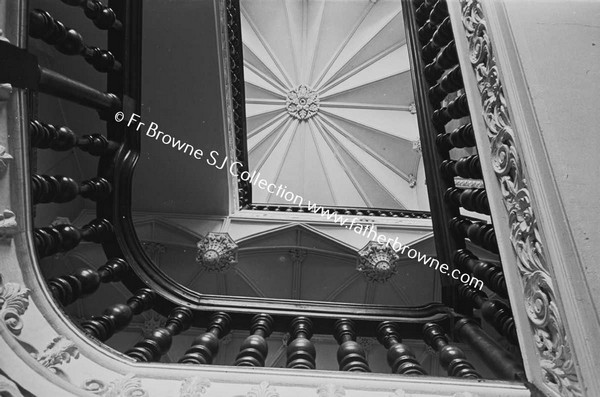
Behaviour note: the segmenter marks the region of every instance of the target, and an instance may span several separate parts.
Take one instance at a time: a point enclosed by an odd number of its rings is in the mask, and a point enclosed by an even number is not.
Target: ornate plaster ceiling
[[[241,0],[241,10],[249,160],[250,170],[259,172],[268,182],[283,186],[306,199],[324,205],[360,207],[421,209],[415,187],[420,157],[417,150],[418,132],[413,106],[413,94],[400,0]],[[288,204],[284,199],[263,189],[254,188],[252,202]]]

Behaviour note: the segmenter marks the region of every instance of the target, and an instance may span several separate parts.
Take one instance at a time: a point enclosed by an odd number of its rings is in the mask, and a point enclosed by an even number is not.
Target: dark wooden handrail
[[[448,151],[440,151],[436,144],[437,130],[432,121],[432,116],[435,110],[431,104],[428,93],[429,87],[424,71],[426,66],[421,56],[416,10],[416,6],[412,0],[402,0],[403,15],[412,74],[412,81],[414,89],[417,115],[424,167],[426,177],[432,222],[437,256],[439,261],[447,264],[453,269],[453,254],[456,250],[465,248],[464,239],[452,233],[447,226],[450,220],[459,215],[459,208],[444,199],[443,192],[454,187],[454,182],[452,177],[440,173],[440,167],[443,162],[450,159]],[[456,281],[449,277],[442,277],[442,302],[460,310],[469,310],[461,305],[456,293]]]
[[[58,97],[107,113],[113,112],[121,108],[121,102],[117,95],[100,91],[49,69],[39,66],[37,58],[26,50],[17,47],[4,41],[0,41],[0,78],[2,83],[10,83],[16,87],[30,89]]]

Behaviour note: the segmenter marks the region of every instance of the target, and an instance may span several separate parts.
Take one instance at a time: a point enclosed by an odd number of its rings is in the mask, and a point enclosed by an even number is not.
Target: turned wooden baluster
[[[95,292],[99,287],[101,283],[117,282],[121,280],[123,276],[129,269],[127,262],[120,258],[111,258],[98,271],[91,269],[79,269],[72,274],[51,279],[47,282],[54,298],[64,306],[68,305],[83,297],[87,296]]]
[[[452,71],[447,74],[435,85],[429,89],[428,94],[430,102],[435,109],[438,109],[440,106],[440,102],[449,94],[457,91],[464,88],[464,84],[460,67],[456,66]]]
[[[471,222],[470,220],[460,217],[455,217],[449,221],[449,226],[452,231],[462,237],[467,238],[477,245],[494,253],[499,253],[494,229],[493,225],[482,222]]]
[[[384,321],[379,324],[377,328],[377,337],[379,342],[388,350],[387,355],[387,361],[393,373],[397,374],[412,375],[425,375],[428,373],[422,368],[415,355],[407,345],[403,344],[398,329],[398,325],[390,321]]]
[[[467,210],[489,215],[490,213],[489,203],[487,197],[486,189],[470,189],[448,188],[444,194],[444,199],[453,204],[464,208]]]
[[[162,356],[167,353],[171,346],[173,337],[186,330],[191,326],[193,315],[192,310],[186,307],[177,307],[170,312],[164,327],[160,327],[153,330],[150,335],[139,342],[132,348],[124,353],[139,362],[152,362],[159,361]]]
[[[219,340],[230,332],[231,317],[226,313],[222,312],[218,312],[211,315],[206,332],[201,334],[194,339],[191,347],[186,351],[184,355],[179,361],[179,363],[194,364],[211,364],[218,353],[219,347]]]
[[[453,119],[459,119],[470,115],[469,110],[468,102],[466,94],[462,94],[455,99],[446,106],[442,108],[435,111],[432,115],[432,121],[439,133],[443,133],[445,130],[444,128],[447,123]]]
[[[526,378],[522,364],[517,361],[514,356],[507,351],[484,331],[473,319],[463,318],[458,321],[455,325],[455,333],[461,341],[472,347],[500,379],[516,381],[524,381]]]
[[[454,263],[461,271],[472,274],[479,279],[482,280],[487,287],[504,298],[508,298],[508,295],[506,281],[501,267],[482,261],[469,251],[465,249],[460,249],[455,252],[454,257]]]
[[[453,39],[453,35],[451,25],[450,18],[446,17],[441,24],[440,24],[428,43],[422,47],[422,58],[426,64],[430,63],[445,45],[446,45]]]
[[[112,225],[105,219],[97,219],[79,229],[71,225],[59,225],[52,227],[41,228],[34,230],[34,237],[38,254],[43,257],[70,250],[76,247],[82,240],[100,243],[114,237]]]
[[[266,358],[268,353],[268,345],[265,339],[272,333],[273,319],[269,314],[257,314],[251,321],[250,331],[251,335],[244,340],[240,348],[240,351],[237,356],[234,365],[239,366],[264,367]]]
[[[366,354],[363,348],[356,340],[355,323],[349,319],[341,319],[336,321],[334,336],[339,345],[340,345],[337,352],[337,359],[340,371],[363,372],[371,372],[371,371],[366,358]]]
[[[442,162],[440,169],[444,174],[450,177],[459,176],[464,178],[481,179],[482,175],[481,165],[479,155],[475,154],[476,155],[466,156],[456,160],[446,160]]]
[[[438,79],[443,75],[446,70],[451,68],[458,64],[458,57],[454,40],[452,40],[442,49],[432,62],[425,66],[424,73],[427,83],[431,86],[435,85]]]
[[[88,135],[78,138],[76,134],[70,129],[66,127],[56,127],[50,124],[43,123],[36,120],[29,121],[30,142],[32,146],[41,149],[50,149],[58,151],[65,151],[77,147],[90,154],[96,156],[108,155],[114,153],[120,145],[116,142],[110,141],[102,135],[98,134]]]
[[[103,342],[107,340],[117,332],[125,328],[131,321],[134,315],[137,315],[151,308],[155,299],[155,294],[151,289],[144,288],[137,291],[135,295],[129,299],[126,304],[119,303],[111,306],[105,310],[101,316],[94,317],[90,320],[82,322],[81,326],[87,334]]]
[[[436,144],[440,150],[447,151],[453,148],[459,148],[472,147],[476,145],[476,142],[472,125],[470,122],[461,126],[450,132],[443,133],[438,135],[436,139]]]
[[[440,24],[441,24],[448,15],[447,5],[445,0],[438,0],[433,7],[429,15],[427,22],[421,26],[421,27],[418,31],[418,35],[419,41],[422,46],[426,45],[430,40]]]
[[[417,8],[415,12],[417,24],[421,27],[428,21],[431,11],[435,4],[436,4],[437,0],[424,0]]]
[[[109,51],[94,47],[86,46],[81,35],[73,29],[67,27],[62,23],[51,16],[48,12],[39,9],[35,9],[29,12],[29,34],[36,39],[40,39],[49,44],[54,46],[60,52],[67,55],[82,55],[87,62],[100,72],[118,71],[121,69],[121,65]]]
[[[73,200],[79,195],[93,201],[98,201],[106,198],[110,195],[111,189],[111,184],[105,179],[101,177],[97,177],[84,181],[80,184],[71,178],[59,175],[54,176],[33,174],[32,177],[32,198],[34,204],[43,203],[65,203]]]
[[[122,23],[117,19],[113,10],[103,4],[98,0],[60,0],[65,4],[73,6],[78,6],[84,9],[85,16],[92,20],[95,26],[102,30],[114,29],[115,30],[122,30]]]
[[[426,323],[423,329],[423,333],[424,341],[432,348],[439,353],[439,360],[441,365],[447,372],[449,376],[469,378],[477,379],[482,377],[476,371],[472,365],[468,362],[464,353],[460,348],[449,344],[448,340],[442,327],[434,323]]]
[[[490,300],[484,292],[470,287],[462,283],[458,287],[458,296],[462,299],[469,301],[478,309],[480,309],[483,317],[489,324],[493,326],[495,330],[505,337],[511,344],[518,345],[518,339],[516,329],[516,325],[510,308],[502,302],[498,300]]]
[[[314,344],[310,340],[313,334],[312,330],[313,326],[312,322],[309,318],[300,316],[293,319],[291,323],[291,336],[292,340],[287,347],[287,368],[312,369],[316,369],[316,350]]]
[[[82,240],[99,243],[106,241],[114,237],[113,228],[111,224],[105,219],[97,219],[79,229],[71,225],[59,225],[52,227],[41,228],[34,230],[34,239],[39,257],[46,257],[61,252],[69,251],[77,246]]]

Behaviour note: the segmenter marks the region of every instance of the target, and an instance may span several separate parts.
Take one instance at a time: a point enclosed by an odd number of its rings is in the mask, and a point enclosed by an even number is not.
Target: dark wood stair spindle
[[[490,215],[490,210],[486,189],[470,189],[448,188],[444,193],[444,198],[454,204],[462,207],[467,210],[476,212],[481,214]]]
[[[466,356],[462,350],[456,346],[450,345],[448,340],[442,327],[434,323],[426,323],[423,329],[423,337],[425,342],[436,351],[439,353],[439,360],[441,365],[447,372],[449,376],[476,379],[482,378],[472,365],[467,361]]]
[[[240,350],[236,358],[234,365],[239,366],[264,367],[266,358],[268,353],[268,345],[265,339],[272,333],[273,319],[270,315],[262,313],[257,315],[252,318],[250,328],[251,335],[246,338],[241,345]]]
[[[150,335],[139,342],[132,348],[124,353],[139,362],[154,362],[159,361],[162,356],[167,353],[171,346],[173,337],[188,329],[191,325],[193,317],[193,311],[186,307],[177,307],[172,310],[167,319],[164,327],[160,327],[153,330]]]
[[[507,299],[508,295],[506,281],[501,267],[482,261],[468,250],[464,249],[460,249],[455,252],[453,262],[461,271],[473,274],[474,276],[483,281],[488,288],[502,297]]]
[[[442,23],[440,24],[428,43],[422,47],[422,58],[425,63],[430,63],[445,45],[447,45],[453,38],[452,28],[450,21],[450,17],[446,17]]]
[[[228,334],[230,330],[231,317],[226,313],[222,312],[218,312],[211,315],[206,331],[198,336],[193,340],[192,345],[185,353],[183,357],[179,361],[179,363],[192,364],[211,364],[218,353],[219,347],[219,340]]]
[[[391,369],[393,374],[414,375],[426,375],[427,373],[423,368],[412,351],[407,345],[403,344],[398,329],[398,325],[390,321],[384,321],[379,324],[377,328],[377,337],[379,342],[387,349],[387,361]]]
[[[52,227],[47,227],[34,230],[34,240],[39,258],[50,256],[60,252],[65,252],[74,248],[83,240],[91,242],[101,243],[114,237],[113,226],[105,219],[97,219],[79,229],[71,225],[59,225]]]
[[[87,18],[91,20],[97,28],[104,30],[113,29],[119,31],[123,29],[122,23],[117,19],[113,10],[103,4],[98,0],[60,0],[65,4],[73,6],[78,6],[82,8]]]
[[[105,310],[101,316],[94,317],[90,320],[82,322],[81,327],[87,334],[103,342],[107,340],[117,332],[125,328],[131,321],[134,315],[137,315],[151,308],[155,299],[155,293],[146,287],[137,291],[136,294],[129,299],[126,304],[119,303],[111,306]]]
[[[127,262],[120,258],[110,258],[98,271],[84,268],[78,270],[74,273],[69,275],[57,277],[49,280],[48,284],[53,297],[64,306],[68,305],[83,297],[90,295],[98,289],[101,283],[119,282],[129,269]]]
[[[86,135],[78,138],[76,134],[71,129],[63,126],[59,127],[49,124],[40,122],[32,119],[29,123],[30,141],[32,146],[41,149],[51,149],[57,151],[65,151],[77,147],[83,151],[95,156],[109,155],[115,152],[119,146],[118,142],[110,141],[101,134]]]
[[[481,179],[483,175],[482,173],[479,155],[473,155],[464,157],[457,160],[445,160],[441,165],[439,169],[449,177],[459,176],[464,178]]]
[[[482,222],[473,222],[462,217],[455,217],[449,221],[449,226],[452,231],[462,237],[467,238],[475,244],[493,253],[499,253],[494,229],[493,225]]]
[[[418,26],[421,27],[426,24],[429,19],[430,14],[432,9],[437,2],[437,0],[424,0],[417,8],[415,13]]]
[[[433,112],[432,118],[432,122],[440,134],[441,133],[445,132],[445,125],[453,119],[460,119],[464,117],[470,116],[468,102],[466,94],[462,94],[453,100],[446,106]]]
[[[457,335],[459,340],[471,346],[497,376],[502,379],[513,381],[525,381],[525,376],[523,366],[507,351],[486,333],[473,319],[463,318],[458,321],[455,325],[455,335]]]
[[[448,11],[447,7],[446,0],[438,0],[433,7],[430,13],[427,21],[418,31],[418,36],[420,44],[424,46],[429,42],[435,32],[437,31],[438,27],[444,20],[448,15]]]
[[[66,55],[82,55],[87,62],[94,67],[97,71],[105,73],[111,71],[117,71],[121,70],[121,64],[115,58],[111,52],[95,47],[90,47],[85,44],[81,35],[73,29],[67,27],[62,23],[51,16],[48,12],[34,8],[29,15],[29,33],[33,38],[40,39],[50,45],[52,45],[60,52]]]
[[[467,123],[457,128],[450,132],[446,132],[438,135],[436,139],[436,144],[439,149],[443,151],[448,151],[453,148],[459,148],[474,147],[476,144],[473,127],[471,123]]]
[[[32,199],[34,204],[45,203],[65,203],[73,200],[79,195],[87,199],[94,201],[98,201],[107,198],[110,194],[112,188],[110,182],[103,178],[97,177],[84,181],[79,184],[71,178],[65,176],[59,175],[54,176],[33,174],[32,177]]]
[[[457,91],[465,87],[464,85],[461,71],[459,65],[450,72],[443,77],[437,84],[430,88],[428,94],[430,102],[434,108],[438,109],[442,100],[449,94]]]
[[[485,293],[461,283],[458,287],[458,291],[459,297],[472,303],[478,309],[480,309],[483,317],[497,332],[506,337],[509,342],[518,346],[518,339],[516,329],[516,325],[510,308],[502,302],[498,300],[490,300]]]
[[[313,325],[311,319],[301,316],[293,319],[291,323],[291,337],[293,340],[287,345],[287,368],[306,369],[316,369],[316,350],[314,344],[310,339],[313,334]]]
[[[458,56],[454,40],[452,40],[444,47],[434,59],[433,61],[424,67],[424,76],[427,82],[430,86],[434,86],[439,78],[443,75],[446,70],[458,65]]]
[[[366,358],[366,354],[363,348],[356,340],[355,323],[349,319],[341,319],[336,321],[334,336],[339,345],[340,345],[337,351],[337,359],[340,371],[361,372],[371,372],[371,371]]]

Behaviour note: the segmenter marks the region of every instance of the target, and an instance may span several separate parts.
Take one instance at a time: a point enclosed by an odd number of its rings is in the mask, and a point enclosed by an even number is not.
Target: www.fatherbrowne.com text
[[[436,259],[421,253],[409,246],[401,244],[396,236],[393,240],[377,232],[372,225],[364,225],[358,222],[358,218],[349,218],[323,208],[309,200],[305,201],[303,197],[288,190],[286,185],[276,185],[260,177],[260,172],[244,171],[238,174],[238,168],[244,165],[237,161],[233,161],[228,167],[228,171],[233,176],[269,192],[283,199],[293,205],[302,206],[306,203],[308,210],[340,225],[380,244],[386,244],[392,247],[395,251],[407,256],[411,259],[415,259],[422,264],[438,271],[442,274],[481,290],[484,282],[466,273],[462,273],[459,269],[451,269],[447,263],[441,263]],[[197,160],[205,160],[207,164],[220,170],[225,168],[230,160],[226,155],[223,159],[218,151],[212,150],[206,156],[203,150],[163,132],[156,123],[152,122],[148,125],[141,121],[141,115],[132,113],[127,123],[127,127],[135,128],[135,131],[142,132],[147,136],[175,149]],[[120,122],[124,121],[126,115],[122,112],[116,112],[115,121]]]

